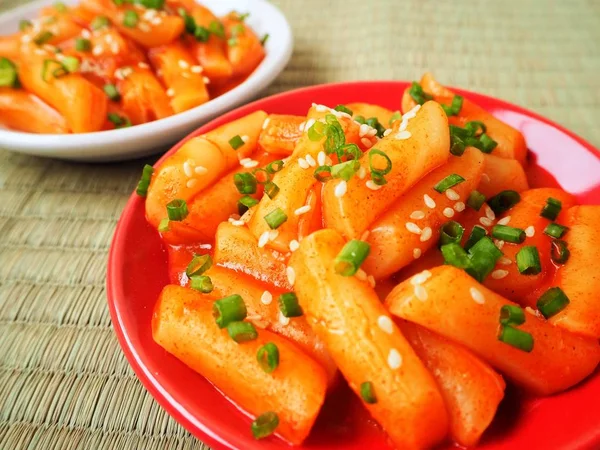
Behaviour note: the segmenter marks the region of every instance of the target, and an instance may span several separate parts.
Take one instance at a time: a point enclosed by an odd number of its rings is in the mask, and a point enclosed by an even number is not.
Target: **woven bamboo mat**
[[[153,400],[136,379],[119,348],[111,327],[104,290],[107,253],[114,226],[144,163],[154,159],[109,165],[82,165],[22,156],[0,150],[0,449],[198,449],[207,448],[172,420]],[[593,0],[548,1],[514,0],[482,0],[475,2],[416,0],[302,0],[277,0],[294,27],[296,46],[292,62],[267,93],[273,93],[311,84],[354,79],[415,79],[429,69],[443,82],[500,97],[546,115],[600,147],[600,126],[597,119],[600,108],[600,2]],[[0,10],[16,6],[20,0],[0,0]]]

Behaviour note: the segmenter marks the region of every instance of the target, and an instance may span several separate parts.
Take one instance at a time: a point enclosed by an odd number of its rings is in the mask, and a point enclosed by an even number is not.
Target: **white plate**
[[[198,2],[208,7],[218,16],[223,15],[232,10],[251,13],[246,21],[260,37],[268,32],[269,38],[265,46],[266,56],[257,69],[241,84],[230,91],[204,104],[187,111],[149,123],[122,129],[80,134],[59,135],[26,133],[7,130],[0,127],[0,148],[34,155],[81,161],[107,161],[124,160],[157,153],[209,120],[255,97],[276,78],[290,59],[293,46],[293,39],[290,27],[284,16],[276,7],[264,0],[199,0]],[[40,0],[0,15],[0,34],[12,33],[18,30],[19,19],[36,17],[38,9],[46,5],[53,4],[57,0]],[[77,4],[80,0],[65,0],[65,4]]]

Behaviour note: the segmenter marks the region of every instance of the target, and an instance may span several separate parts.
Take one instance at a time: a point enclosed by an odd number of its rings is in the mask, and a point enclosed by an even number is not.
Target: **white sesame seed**
[[[258,242],[258,246],[259,248],[263,248],[267,243],[269,239],[269,231],[264,231],[259,238]]]
[[[320,166],[321,166],[325,165],[326,157],[326,155],[324,151],[320,151],[317,156],[317,161],[319,165]]]
[[[29,35],[24,35],[21,37],[21,41],[24,43],[27,43],[31,41],[32,39],[33,38]],[[87,31],[86,29],[85,31]]]
[[[479,220],[480,223],[484,226],[489,227],[493,225],[493,221],[486,217],[481,217]]]
[[[184,78],[189,79],[191,76],[189,72],[181,72],[181,76]]]
[[[186,182],[186,186],[189,188],[193,188],[197,183],[197,180],[195,178],[191,178]]]
[[[250,158],[244,158],[244,159],[240,161],[240,163],[243,167],[248,168],[253,168],[258,166],[259,164],[259,162],[255,160],[251,160]]]
[[[446,196],[449,200],[456,201],[460,199],[460,195],[454,190],[450,188],[445,191]]]
[[[298,157],[298,162],[299,166],[303,169],[307,169],[311,166],[309,164],[304,158],[300,157],[299,159]]]
[[[138,65],[138,67],[144,69],[148,69],[149,67],[149,65],[147,63],[143,62],[139,62]]]
[[[146,23],[142,22],[140,22],[138,26],[138,27],[142,32],[147,33],[151,31],[151,27]]]
[[[427,207],[431,209],[434,209],[436,206],[436,204],[434,200],[427,194],[425,194],[424,197],[424,202]]]
[[[311,210],[311,206],[309,205],[305,205],[295,210],[294,213],[297,216],[303,215]]]
[[[248,142],[249,140],[249,136],[245,135],[243,135],[239,138],[244,142],[244,144]]]
[[[293,268],[294,267],[288,266],[286,269],[286,273],[288,281],[291,286],[294,286],[296,278],[295,272]]]
[[[355,277],[360,281],[365,281],[367,280],[367,276],[366,272],[362,269],[358,269],[355,274]]]
[[[366,177],[367,173],[367,171],[365,167],[361,166],[358,171],[357,174],[358,178],[362,180]]]
[[[401,367],[402,363],[402,358],[398,351],[397,350],[392,348],[389,353],[388,356],[387,360],[388,366],[392,369],[397,369]]]
[[[369,125],[365,124],[361,124],[359,128],[359,137],[361,137],[365,136],[371,127]]]
[[[413,251],[413,257],[414,259],[418,259],[420,258],[422,254],[422,250],[419,248],[414,248]]]
[[[360,238],[361,241],[367,241],[368,238],[370,234],[370,232],[369,230],[365,230],[362,234]]]
[[[113,42],[114,40],[113,36],[110,34],[108,34],[104,36],[104,40],[108,43],[109,43],[109,44]]]
[[[396,139],[402,140],[406,140],[410,138],[413,135],[407,130],[403,130],[396,134]]]
[[[361,142],[365,148],[369,148],[373,145],[370,139],[365,137],[363,137],[362,139],[361,137]]]
[[[505,278],[508,274],[509,273],[507,270],[503,270],[499,269],[492,272],[491,275],[493,279],[500,279]]]
[[[157,11],[154,9],[146,9],[142,15],[142,19],[149,21],[155,17],[156,17]]]
[[[488,206],[486,205],[485,213],[487,218],[491,220],[491,221],[495,220],[495,214],[493,210]]]
[[[47,54],[47,52],[40,48],[36,48],[35,50],[34,48],[34,53],[38,55],[43,56]]]
[[[312,167],[316,167],[317,164],[315,160],[312,156],[313,155],[307,154],[305,157],[306,162]]]
[[[329,109],[331,109],[324,105],[316,104],[313,103],[313,106],[317,112],[325,112],[329,110]]]
[[[186,61],[181,59],[177,61],[180,68],[185,69],[189,68],[189,63]]]
[[[377,318],[377,323],[380,329],[386,333],[391,335],[393,332],[393,323],[391,319],[387,316],[386,315],[382,315]]]
[[[290,320],[290,318],[284,316],[280,310],[279,315],[279,320],[280,324],[284,326],[289,324]]]
[[[197,174],[202,175],[207,173],[208,171],[208,169],[202,166],[197,166],[194,168],[194,172]]]
[[[366,136],[369,137],[374,137],[377,133],[377,129],[371,127],[367,133]]]
[[[414,293],[417,298],[421,301],[426,301],[428,298],[428,294],[426,290],[423,286],[419,284],[414,286]]]
[[[116,55],[117,54],[119,53],[119,45],[116,43],[112,43],[110,47],[112,53]]]
[[[304,130],[308,131],[314,124],[316,122],[315,119],[312,118],[305,122]]]
[[[484,304],[485,302],[485,298],[483,294],[475,287],[470,287],[470,294],[472,298],[476,303],[480,304]]]
[[[503,256],[498,261],[499,264],[504,265],[509,265],[513,262],[508,258]]]
[[[228,221],[230,223],[234,226],[238,226],[236,227],[242,226],[246,223],[245,222],[241,220],[237,220],[232,218],[229,218]]]
[[[412,222],[407,222],[405,225],[406,228],[409,232],[420,235],[422,231],[420,227],[414,223]]]
[[[344,196],[347,190],[347,184],[345,180],[341,180],[336,186],[334,190],[334,195],[338,198],[340,198]]]
[[[422,242],[425,242],[429,240],[432,236],[432,230],[430,227],[427,227],[423,228],[420,238],[421,243]]]
[[[210,79],[208,77],[204,76],[203,78],[203,82],[206,84],[210,84]]]
[[[376,191],[382,188],[384,186],[376,184],[373,180],[368,180],[366,183],[366,187],[370,189],[371,190]]]
[[[450,218],[454,216],[455,213],[453,209],[449,207],[446,207],[443,211],[443,215],[446,217]]]
[[[339,335],[343,335],[345,334],[344,330],[334,329],[328,329],[328,332],[331,334]]]
[[[538,315],[536,311],[532,308],[530,306],[526,306],[528,307],[525,307],[525,311],[529,313],[530,314],[537,316]]]
[[[156,17],[151,20],[151,24],[157,26],[161,24],[162,22],[162,18],[158,17]]]
[[[425,270],[415,275],[410,279],[410,283],[415,286],[418,285],[425,283],[432,275],[430,271],[429,270]]]
[[[85,29],[84,28],[81,32],[81,36],[84,38],[90,38],[91,36],[91,34],[89,30]]]
[[[289,247],[290,251],[294,252],[295,251],[298,249],[300,244],[299,243],[297,240],[291,240],[289,244]]]
[[[267,128],[270,121],[270,119],[268,116],[264,121],[262,127],[263,130]]]
[[[482,173],[481,180],[487,183],[489,183],[491,180],[488,174],[484,173]]]
[[[185,161],[183,164],[183,169],[186,176],[190,178],[193,176],[192,168],[191,167],[189,161]]]
[[[527,237],[533,237],[535,234],[535,230],[534,226],[529,226],[524,230]]]
[[[103,52],[103,47],[99,45],[95,45],[92,50],[92,54],[95,56],[98,56],[102,54]]]
[[[274,241],[279,235],[279,231],[277,230],[272,230],[270,231],[269,232],[269,241]]]
[[[507,216],[503,218],[499,220],[498,220],[497,224],[500,225],[506,225],[510,222],[511,216]]]
[[[386,129],[383,134],[384,137],[388,136],[392,131],[392,129]]]
[[[370,275],[367,278],[367,280],[369,284],[372,288],[375,288],[376,284],[376,282],[374,276]]]
[[[454,206],[455,211],[460,212],[464,211],[466,207],[465,203],[463,202],[456,202]]]
[[[425,217],[425,213],[423,211],[417,210],[411,213],[409,217],[412,219],[417,220],[423,219]]]

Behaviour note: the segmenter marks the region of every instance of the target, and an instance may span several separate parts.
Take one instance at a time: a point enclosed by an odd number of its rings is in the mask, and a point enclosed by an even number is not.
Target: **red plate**
[[[208,382],[153,342],[150,327],[153,306],[163,286],[168,283],[167,253],[157,232],[145,222],[143,199],[132,193],[117,227],[110,252],[107,281],[109,306],[113,324],[124,353],[143,384],[164,408],[180,423],[201,440],[217,449],[273,449],[290,448],[275,436],[257,443],[250,434],[250,419],[226,399]],[[494,423],[485,435],[479,449],[540,448],[547,449],[591,449],[600,447],[600,377],[597,370],[594,376],[570,391],[551,397],[536,399],[526,398],[510,388]],[[535,114],[508,103],[478,94],[456,90],[524,133],[530,152],[532,185],[559,185],[576,196],[581,203],[600,204],[600,158],[593,147],[572,133]],[[304,88],[266,98],[237,109],[203,126],[169,151],[157,164],[178,149],[185,140],[259,109],[272,113],[304,115],[313,102],[333,106],[341,103],[366,102],[378,104],[394,110],[399,108],[402,93],[408,84],[404,82],[354,82]],[[386,438],[368,418],[361,406],[345,391],[329,399],[311,435],[302,449],[387,449]]]

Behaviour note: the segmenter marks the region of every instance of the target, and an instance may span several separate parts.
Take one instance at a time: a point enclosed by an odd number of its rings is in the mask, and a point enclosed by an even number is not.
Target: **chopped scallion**
[[[224,328],[233,323],[247,323],[245,322],[239,322],[246,318],[247,314],[246,306],[241,296],[236,294],[234,294],[215,301],[213,304],[213,315],[219,328]]]
[[[537,307],[538,309],[546,319],[550,318],[559,313],[569,305],[570,301],[564,292],[558,287],[552,287],[545,292],[537,301]]]
[[[356,160],[351,160],[341,163],[337,164],[331,167],[330,173],[332,177],[336,178],[340,178],[348,182],[356,173],[360,168],[360,162]]]
[[[524,312],[522,308],[516,305],[503,305],[500,311],[500,324],[505,325],[519,325],[525,323],[525,316]]]
[[[166,207],[169,220],[176,221],[182,221],[187,217],[188,213],[187,203],[182,199],[175,199],[168,203]]]
[[[451,116],[455,116],[459,114],[462,108],[463,102],[463,97],[459,95],[455,95],[453,98],[450,106],[442,104],[440,105],[444,110],[449,117]]]
[[[271,181],[271,174],[264,168],[257,168],[252,171],[252,173],[256,180],[258,184],[265,184]]]
[[[480,282],[483,282],[488,275],[492,272],[498,260],[503,254],[494,244],[491,238],[485,236],[476,242],[468,251],[471,263],[470,267],[465,268],[468,273]]]
[[[440,245],[442,246],[451,243],[456,243],[460,244],[462,238],[465,230],[463,226],[459,223],[455,221],[449,221],[442,226],[440,230]]]
[[[264,193],[271,199],[272,199],[279,193],[280,189],[278,185],[271,181],[268,181],[264,186]]]
[[[93,30],[97,30],[110,25],[110,20],[105,16],[96,16],[90,24],[90,26]]]
[[[234,176],[234,183],[237,189],[240,194],[252,194],[256,193],[257,187],[257,180],[251,173],[243,172],[241,173],[236,173]]]
[[[143,169],[142,175],[139,181],[136,189],[136,193],[140,196],[144,197],[147,195],[147,191],[149,186],[154,169],[151,165],[146,164]]]
[[[107,116],[108,120],[115,125],[115,128],[122,128],[129,127],[131,126],[131,122],[128,117],[117,115],[119,114],[113,113],[108,113]]]
[[[192,259],[188,264],[186,268],[186,275],[189,277],[197,276],[201,275],[212,267],[212,257],[208,254],[199,255],[201,254],[195,254]]]
[[[459,184],[465,181],[463,177],[457,174],[451,174],[446,177],[440,181],[435,185],[433,189],[440,193],[443,193],[450,188]]]
[[[235,135],[228,141],[231,147],[235,150],[236,150],[243,146],[245,142],[244,141],[239,135]]]
[[[161,233],[165,233],[169,231],[170,231],[169,224],[170,223],[168,218],[162,218],[160,222],[158,227],[158,231]]]
[[[534,344],[533,336],[529,333],[511,326],[507,325],[506,326],[502,326],[498,338],[499,340],[511,346],[523,351],[527,352],[531,352],[533,348]]]
[[[487,235],[487,231],[482,227],[478,225],[475,225],[472,230],[465,244],[464,249],[468,251],[471,248],[482,238]]]
[[[445,264],[451,265],[458,268],[463,269],[467,269],[471,264],[470,258],[463,248],[457,243],[453,242],[441,246],[440,250],[444,259]]]
[[[507,211],[513,207],[520,202],[521,198],[519,193],[513,190],[504,190],[492,197],[488,200],[488,204],[494,213],[498,215]]]
[[[205,27],[197,25],[196,24],[193,33],[195,40],[199,42],[206,42],[209,40],[210,36],[210,31]]]
[[[278,367],[279,363],[279,351],[277,345],[271,342],[269,342],[264,345],[260,347],[257,353],[257,360],[262,369],[267,373],[271,373]]]
[[[78,58],[71,56],[65,56],[61,61],[61,62],[63,66],[69,73],[73,73],[78,71],[80,66],[80,62]]]
[[[270,436],[274,432],[277,427],[279,423],[278,415],[274,412],[268,412],[259,416],[252,422],[251,429],[254,439],[261,439]]]
[[[21,31],[25,31],[28,29],[33,26],[32,22],[28,20],[20,20],[19,25],[19,30]]]
[[[554,263],[559,264],[565,264],[568,260],[570,256],[570,252],[568,248],[568,244],[563,240],[558,239],[554,239],[551,243],[551,258]]]
[[[401,120],[402,116],[402,114],[398,111],[397,111],[393,113],[388,122],[388,125],[391,127],[394,121]]]
[[[238,214],[241,216],[252,207],[259,203],[259,201],[251,196],[245,195],[238,200]]]
[[[224,26],[221,22],[214,20],[209,24],[208,28],[211,33],[220,38],[225,38],[225,31]]]
[[[19,83],[18,79],[18,75],[16,65],[12,61],[4,57],[0,57],[0,87],[16,87]]]
[[[267,42],[270,35],[267,33],[261,38],[261,42],[260,40],[262,46],[264,47],[266,43]]]
[[[343,276],[351,276],[355,274],[369,254],[370,250],[370,245],[366,242],[359,240],[352,240],[345,244],[345,245],[335,259],[335,272]]]
[[[377,403],[377,398],[374,391],[374,387],[372,382],[363,382],[360,386],[360,393],[361,397],[365,403],[369,404],[373,404]]]
[[[280,226],[287,221],[287,216],[281,208],[277,208],[272,211],[264,216],[264,219],[271,229],[276,229]]]
[[[281,160],[275,160],[268,164],[266,167],[267,172],[271,174],[274,174],[282,170],[284,166],[284,162]]]
[[[107,84],[103,86],[103,89],[108,98],[113,101],[119,101],[121,97],[119,92],[114,84]]]
[[[467,205],[477,211],[479,211],[482,205],[485,203],[486,199],[485,195],[476,190],[473,190],[470,194],[466,203]]]
[[[291,318],[292,317],[298,317],[303,315],[303,311],[301,307],[298,302],[297,295],[293,292],[289,292],[280,295],[278,300],[281,313],[285,317]]]
[[[416,103],[420,105],[424,104],[425,102],[433,99],[433,96],[425,92],[422,87],[417,81],[413,81],[409,90],[409,94]]]
[[[492,229],[491,235],[495,238],[508,242],[513,243],[521,243],[525,241],[526,235],[525,231],[521,229],[509,226],[503,225],[495,225]]]
[[[42,45],[48,43],[54,36],[55,35],[51,32],[46,30],[41,32],[33,39],[33,42],[37,45]]]
[[[324,165],[316,168],[314,172],[314,176],[317,180],[321,182],[325,182],[330,179],[332,178],[332,168],[333,167]]]
[[[516,263],[520,273],[524,275],[535,275],[540,273],[542,269],[538,249],[534,246],[525,246],[519,250],[516,255]]]
[[[544,230],[544,233],[552,237],[557,239],[562,237],[569,229],[568,227],[553,222],[549,224],[548,224]]]
[[[546,203],[542,209],[540,215],[543,217],[553,221],[556,219],[562,208],[562,204],[560,200],[550,197],[546,201]]]
[[[389,174],[392,169],[392,162],[389,156],[384,152],[378,149],[373,149],[369,151],[369,167],[371,174],[377,177],[383,177],[388,174]],[[382,167],[381,163],[386,164]]]
[[[208,293],[212,292],[214,288],[210,277],[205,275],[194,276],[190,277],[190,287],[191,289],[199,291],[203,293]]]
[[[136,3],[139,3],[146,8],[153,9],[162,9],[164,6],[165,0],[135,0]],[[127,1],[129,0],[124,0]]]
[[[344,105],[342,104],[338,104],[340,105],[335,106],[334,110],[345,113],[351,116],[353,115],[353,111],[348,108]]]
[[[83,52],[87,52],[91,50],[92,46],[91,42],[89,39],[81,38],[77,38],[75,41],[75,49],[78,51]]]
[[[248,322],[239,321],[230,322],[227,326],[227,331],[230,336],[235,342],[240,343],[246,342],[257,339],[258,335],[256,329],[252,323]]]

